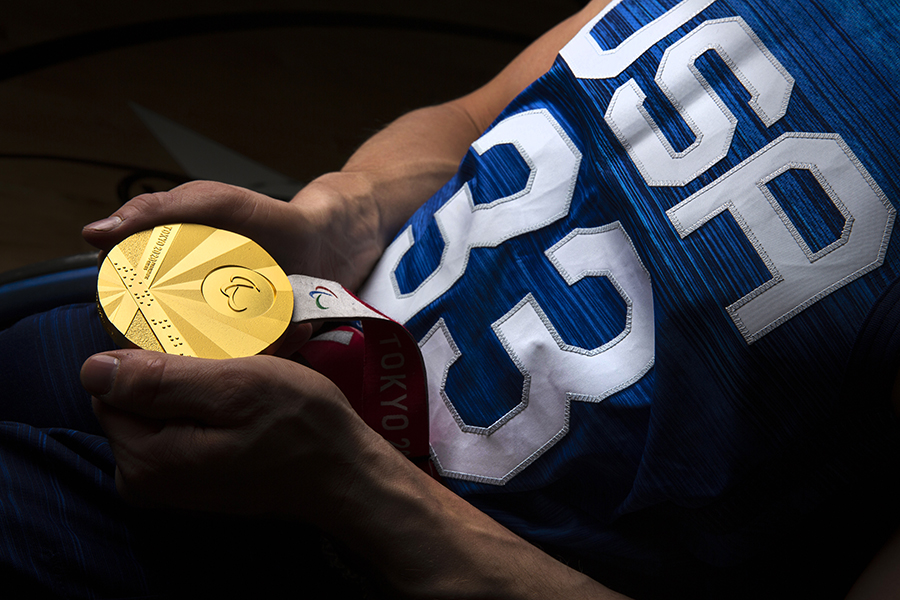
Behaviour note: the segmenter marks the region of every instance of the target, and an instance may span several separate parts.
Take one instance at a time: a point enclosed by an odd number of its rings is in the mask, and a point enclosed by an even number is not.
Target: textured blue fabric
[[[124,506],[115,492],[114,463],[110,449],[90,408],[90,397],[78,382],[81,363],[94,352],[116,348],[97,321],[95,309],[89,305],[63,307],[23,320],[0,334],[0,451],[0,570],[10,581],[22,582],[35,594],[53,593],[61,597],[126,596],[148,591],[143,569],[134,556],[131,536],[123,521]]]
[[[490,327],[530,292],[567,344],[594,349],[624,330],[626,308],[604,277],[591,277],[568,287],[543,252],[574,230],[621,222],[652,279],[656,327],[655,366],[640,380],[599,403],[572,402],[568,433],[503,486],[448,478],[446,484],[519,533],[549,549],[564,552],[614,576],[623,569],[668,581],[681,577],[692,592],[733,595],[755,569],[764,573],[743,590],[756,594],[786,571],[837,552],[841,562],[822,585],[837,597],[863,554],[873,551],[861,528],[854,539],[851,512],[872,508],[864,486],[896,479],[899,431],[886,396],[859,394],[847,389],[849,358],[863,322],[887,286],[900,275],[896,234],[891,239],[881,266],[827,295],[749,345],[724,308],[772,278],[762,258],[732,215],[725,211],[682,240],[665,213],[787,132],[838,133],[892,204],[900,200],[896,140],[900,138],[897,5],[893,2],[719,0],[645,52],[617,78],[577,80],[563,59],[524,92],[496,120],[535,109],[548,109],[583,155],[571,206],[564,218],[491,248],[472,248],[462,277],[443,295],[406,323],[420,340],[442,319],[462,354],[447,371],[446,395],[464,424],[485,427],[520,403],[525,379]],[[603,117],[616,89],[633,79],[647,95],[644,105],[677,152],[694,142],[693,134],[653,80],[666,48],[706,21],[740,16],[795,80],[786,114],[767,128],[748,105],[749,94],[715,51],[697,57],[696,66],[738,121],[727,156],[684,186],[648,186]],[[508,144],[480,156],[470,151],[457,175],[410,222],[415,242],[394,270],[401,293],[413,293],[441,264],[444,241],[434,215],[468,181],[475,207],[523,188],[527,170]],[[813,253],[836,239],[846,221],[808,170],[794,168],[775,179],[768,187]],[[611,48],[677,4],[674,0],[622,1],[592,31],[603,48]],[[835,523],[816,521],[833,508]]]

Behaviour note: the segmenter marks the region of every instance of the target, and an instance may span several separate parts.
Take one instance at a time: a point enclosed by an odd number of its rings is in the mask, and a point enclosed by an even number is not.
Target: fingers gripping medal
[[[329,375],[342,390],[358,390],[347,397],[366,422],[411,459],[428,456],[426,389],[423,361],[414,338],[400,325],[359,300],[336,282],[300,275],[287,276],[271,256],[252,240],[236,233],[197,224],[171,224],[134,234],[115,246],[104,259],[99,272],[97,294],[99,313],[106,329],[118,344],[173,354],[209,358],[235,358],[263,352],[283,335],[289,324],[315,320],[358,321],[363,325],[365,343],[354,345],[339,342],[311,344],[304,355],[312,366]],[[362,374],[342,367],[362,363]],[[353,350],[362,353],[362,360],[346,355]],[[322,347],[326,348],[319,358],[313,355]]]

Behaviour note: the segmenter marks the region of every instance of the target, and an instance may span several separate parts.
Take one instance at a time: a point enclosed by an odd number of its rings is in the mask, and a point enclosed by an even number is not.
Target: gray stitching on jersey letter
[[[698,31],[703,28],[731,22],[737,23],[756,47],[760,53],[785,80],[787,84],[786,91],[782,96],[780,110],[773,115],[769,115],[758,102],[762,94],[753,84],[731,55],[719,44],[710,44],[707,49],[694,55],[689,67],[703,86],[713,94],[712,89],[696,67],[695,61],[708,50],[715,50],[720,59],[724,62],[746,90],[750,93],[751,97],[748,104],[767,128],[771,126],[782,118],[786,114],[795,80],[741,16],[735,16],[706,21],[698,26],[694,31]],[[724,109],[725,105],[716,94],[716,102]]]
[[[663,78],[663,74],[671,53],[677,49],[679,43],[698,32],[714,21],[706,21],[679,40],[668,47],[662,57],[654,78],[655,82],[695,136],[695,141],[682,152],[676,152],[667,139],[658,131],[657,135],[663,143],[672,158],[681,158],[701,143],[702,137],[695,122],[682,104],[666,84]],[[685,65],[690,72],[698,82],[707,95],[716,105],[731,124],[731,138],[736,127],[737,119],[726,106],[722,100],[695,65],[696,60],[709,50],[715,50],[720,57],[728,56],[720,45],[710,42],[699,51],[690,56],[689,62]],[[727,154],[727,147],[722,155],[713,160],[683,183],[677,185],[684,185],[704,172]]]
[[[730,211],[772,274],[772,279],[726,308],[748,344],[753,343],[821,299],[861,276],[880,266],[883,262],[892,230],[896,212],[887,197],[839,134],[796,132],[787,132],[705,187],[665,212],[682,239],[726,209]],[[793,139],[825,139],[834,141],[853,167],[886,210],[885,227],[877,254],[874,260],[830,285],[804,301],[786,310],[754,334],[743,324],[736,311],[753,299],[783,280],[732,202],[728,202],[686,228],[677,214],[697,197],[730,180],[730,178],[782,144]],[[788,161],[787,166],[800,164]],[[772,178],[763,177],[760,181],[767,181]],[[785,165],[781,165],[777,170],[782,170]]]
[[[628,306],[628,314],[625,328],[613,339],[598,347],[591,349],[587,349],[577,346],[566,344],[551,321],[533,295],[529,293],[514,307],[503,316],[492,324],[492,328],[506,350],[517,366],[521,365],[521,361],[512,347],[500,330],[500,326],[527,303],[531,305],[533,310],[561,351],[588,356],[594,356],[606,351],[614,346],[627,336],[631,329],[632,308],[632,301],[624,293],[621,287],[607,271],[600,271],[600,276],[605,276],[609,278]],[[519,368],[522,373],[527,374],[523,367]]]
[[[616,120],[612,116],[622,94],[629,88],[635,95],[638,102],[635,106],[638,111],[647,120],[651,130],[655,132],[659,130],[658,126],[655,121],[643,107],[646,96],[636,81],[632,78],[615,90],[604,115],[604,120],[613,132],[643,178],[647,182],[653,181],[647,168],[639,157],[629,139],[620,128]],[[659,184],[666,185],[666,181]]]
[[[753,336],[738,314],[739,309],[752,300],[784,280],[782,275],[752,231],[742,215],[730,201],[725,206],[737,223],[770,273],[771,278],[727,307],[726,310],[745,339],[750,340]]]
[[[415,243],[415,239],[412,226],[410,224],[401,235],[405,235],[407,239],[408,243],[407,249],[402,253],[398,257],[394,264],[389,271],[389,275],[393,291],[397,298],[405,297],[410,294],[402,294],[400,288],[398,280],[396,276],[396,271],[403,258]]]
[[[809,163],[796,163],[792,162],[787,164],[759,182],[757,186],[772,206],[774,210],[811,263],[815,262],[844,245],[849,239],[854,219],[847,208],[834,191],[815,164]],[[832,203],[844,218],[845,222],[839,237],[828,245],[814,253],[766,184],[790,170],[805,170],[811,172]]]
[[[749,105],[763,122],[766,127],[770,127],[781,119],[786,114],[795,82],[793,77],[768,48],[742,17],[734,17],[763,55],[784,78],[787,83],[787,89],[782,98],[780,110],[774,115],[770,116],[763,110],[758,101],[762,94],[751,92],[752,96]],[[746,89],[756,91],[736,65],[732,70],[744,85]]]
[[[499,419],[487,427],[483,427],[467,424],[459,414],[446,391],[446,386],[449,375],[450,368],[462,354],[458,348],[443,318],[441,318],[423,339],[420,343],[420,347],[424,345],[435,331],[441,331],[453,351],[453,358],[444,368],[440,385],[440,393],[443,401],[457,424],[463,432],[480,435],[490,435],[526,407],[528,402],[528,392],[530,388],[531,375],[527,373],[514,356],[513,359],[520,371],[525,376],[522,391],[522,400],[512,409]]]
[[[737,125],[737,119],[696,66],[697,59],[710,50],[714,51],[751,95],[748,104],[767,127],[781,119],[786,111],[795,81],[740,16],[706,21],[666,48],[653,80],[694,136],[694,141],[680,153],[676,151],[645,107],[646,96],[634,80],[629,80],[615,91],[605,114],[604,118],[649,186],[685,186],[727,156]],[[689,168],[694,164],[687,156],[700,148],[704,139],[703,133],[680,98],[667,83],[688,82],[682,76],[683,65],[704,92],[702,98],[691,94],[689,98],[700,98],[701,102],[711,101],[728,124],[728,129],[718,128],[714,137],[708,138],[707,145],[722,141],[722,147],[708,147],[693,160],[701,160],[711,154],[705,164],[694,167],[694,172],[678,175],[682,167]],[[761,93],[721,41],[733,24],[737,25],[762,58],[778,73],[784,83],[776,81]],[[672,163],[663,162],[651,171],[635,150],[645,139],[643,134],[649,131],[656,139],[661,149],[670,156]],[[629,111],[630,103],[619,109],[620,101],[628,94],[633,94],[636,117]],[[771,116],[760,101],[774,99],[780,106]],[[623,119],[622,125],[635,128],[630,134],[635,138],[632,142],[616,120]],[[756,55],[751,52],[746,66],[751,67],[756,63]],[[674,53],[679,53],[677,63],[671,63]],[[773,83],[764,74],[762,83]],[[676,168],[675,161],[689,161]],[[676,177],[662,178],[657,176],[671,174]],[[639,125],[640,118],[644,122],[646,129]],[[690,48],[691,55],[682,54]]]
[[[450,366],[459,355],[445,322],[439,321],[421,343],[423,348],[433,348],[442,365],[435,363],[429,377],[429,390],[442,398],[443,404],[435,403],[432,424],[436,424],[442,435],[433,439],[432,450],[439,472],[445,476],[497,485],[504,484],[538,458],[570,430],[571,401],[598,402],[637,383],[654,365],[652,297],[650,275],[637,253],[634,243],[618,221],[595,229],[575,230],[544,252],[569,286],[588,276],[616,276],[610,279],[628,306],[629,316],[624,330],[617,338],[594,349],[585,349],[565,342],[533,294],[529,293],[492,325],[492,330],[524,380],[520,403],[488,427],[474,427],[464,424],[445,390]],[[454,453],[452,441],[459,432],[481,435],[456,448],[473,447],[462,454]],[[474,464],[470,460],[491,461],[492,449],[503,449],[498,462],[484,470],[488,463]],[[534,434],[524,446],[503,427],[515,428],[512,435]],[[574,365],[575,371],[556,369],[560,364]],[[438,342],[430,337],[439,330],[445,335]],[[610,363],[604,362],[599,353],[607,350]],[[594,264],[605,264],[609,260],[607,269],[593,269]],[[446,453],[441,463],[437,448]],[[537,412],[527,415],[533,404]],[[538,371],[543,379],[534,380]],[[643,357],[644,363],[637,362],[638,356]],[[542,415],[541,410],[554,412]]]
[[[551,247],[545,251],[545,255],[567,284],[571,286],[586,277],[607,277],[627,305],[625,329],[615,338],[605,345],[593,350],[585,351],[586,355],[596,354],[614,345],[631,331],[633,314],[633,302],[613,275],[606,269],[586,270],[579,277],[568,272],[556,255],[557,250],[577,236],[600,234],[615,229],[619,229],[631,248],[647,279],[651,279],[650,274],[643,262],[631,238],[624,229],[620,221],[615,221],[606,225],[595,228],[575,228]]]
[[[569,430],[570,415],[571,411],[569,398],[565,400],[564,415],[564,426],[558,433],[522,461],[502,478],[476,475],[457,471],[447,470],[442,464],[433,447],[429,451],[439,473],[443,476],[472,482],[503,486],[532,463],[567,434]]]
[[[489,150],[505,144],[509,144],[513,145],[529,169],[529,175],[525,186],[520,190],[508,196],[496,199],[487,203],[477,204],[476,205],[467,181],[466,185],[468,191],[467,195],[470,207],[472,211],[489,209],[501,204],[515,200],[529,193],[532,189],[537,170],[533,160],[528,154],[520,142],[514,139],[495,143],[488,150],[480,150],[477,140],[472,144],[472,148],[481,156]]]
[[[506,236],[483,243],[468,243],[464,255],[460,276],[466,272],[471,250],[477,247],[495,247],[521,234],[538,230],[549,225],[566,216],[570,209],[582,158],[581,152],[548,109],[541,108],[520,113],[509,117],[500,123],[507,123],[534,114],[541,114],[556,131],[563,142],[572,153],[575,160],[573,174],[569,179],[566,197],[562,209],[557,213],[539,222],[514,230]],[[405,294],[401,292],[396,275],[396,271],[405,254],[411,250],[415,242],[411,226],[406,229],[409,245],[389,271],[393,290],[397,299],[407,298],[414,295],[444,268],[449,247],[445,227],[441,219],[437,218],[449,205],[451,200],[461,193],[465,194],[469,207],[476,207],[469,186],[466,182],[449,200],[436,210],[433,217],[437,223],[444,245],[438,265],[414,290]],[[519,198],[530,192],[537,174],[537,168],[530,156],[522,156],[532,170],[525,190],[514,197]],[[439,297],[448,290],[459,277],[458,277],[438,294],[434,295],[431,301]],[[493,208],[503,202],[495,201],[482,208]],[[522,150],[520,143],[513,143],[517,150]],[[514,198],[501,199],[505,202]]]
[[[876,259],[867,265],[841,279],[791,310],[787,311],[764,328],[757,334],[747,339],[748,343],[753,343],[818,301],[858,278],[882,265],[889,244],[896,212],[892,204],[885,194],[839,134],[814,133],[806,132],[790,132],[784,134],[758,153],[763,153],[785,138],[830,139],[834,140],[848,159],[882,203],[888,211],[887,223],[878,254]]]
[[[501,478],[481,476],[457,471],[452,471],[445,468],[433,446],[430,446],[430,454],[439,473],[443,476],[464,480],[495,485],[503,485],[529,465],[568,433],[569,428],[570,410],[570,401],[567,397],[565,402],[564,415],[564,424],[560,431],[517,465],[506,476]],[[484,428],[469,426],[464,423],[444,390],[449,368],[461,355],[443,319],[440,319],[423,338],[419,343],[420,347],[424,346],[431,337],[439,331],[444,335],[453,353],[453,359],[446,365],[441,382],[441,392],[442,398],[450,413],[463,432],[481,435],[491,435],[500,425]],[[527,393],[530,386],[530,375],[526,375],[526,380],[523,389],[523,397],[527,399]],[[520,403],[514,411],[520,411],[525,407]],[[502,424],[509,420],[510,416],[502,418]]]
[[[682,152],[677,152],[665,136],[656,122],[644,106],[646,95],[634,79],[631,79],[617,89],[614,93],[607,108],[604,119],[622,146],[648,186],[655,187],[680,187],[685,185],[715,163],[711,162],[687,180],[663,179],[655,179],[644,161],[641,160],[629,138],[619,126],[617,121],[612,116],[619,103],[620,96],[630,90],[635,95],[637,102],[633,106],[646,123],[651,133],[659,140],[660,144],[673,160],[681,159],[700,144],[703,136],[696,129],[695,124],[688,115],[678,112],[688,125],[695,137],[695,141]]]
[[[607,6],[584,26],[559,53],[577,79],[608,79],[617,77],[642,56],[648,50],[693,19],[717,0],[683,0],[673,7],[652,21],[646,24],[629,36],[616,47],[611,49],[603,49],[590,33],[596,25],[621,0],[616,0]],[[576,72],[576,65],[572,65],[572,59],[580,58],[577,51],[574,57],[570,55],[569,48],[577,46],[583,49],[585,42],[590,47],[601,61],[620,52],[631,58],[631,62],[621,65],[616,72],[608,70],[601,75],[590,75]],[[631,46],[644,37],[644,32],[660,26],[663,30],[651,40],[645,41],[636,51],[629,51]],[[692,10],[684,15],[679,15],[685,6],[693,5]]]

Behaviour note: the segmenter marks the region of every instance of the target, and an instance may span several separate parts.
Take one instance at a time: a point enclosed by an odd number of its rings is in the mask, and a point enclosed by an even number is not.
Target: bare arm
[[[847,596],[847,600],[888,600],[896,597],[900,586],[900,530],[898,530],[878,553],[857,581]]]
[[[375,206],[375,211],[368,216],[378,218],[379,245],[382,249],[415,210],[453,176],[470,144],[478,138],[509,102],[525,88],[549,69],[559,51],[609,0],[594,0],[581,11],[550,30],[533,43],[487,84],[470,94],[443,104],[416,110],[400,118],[361,146],[339,173],[327,174],[312,184],[330,186],[353,198],[366,209]]]
[[[383,576],[391,588],[410,598],[568,599],[621,599],[625,597],[559,562],[505,528],[405,461],[397,461],[395,450],[380,443],[366,450],[374,455],[366,464],[382,464],[380,468],[358,473],[350,490],[337,504],[342,510],[329,516],[328,529]]]

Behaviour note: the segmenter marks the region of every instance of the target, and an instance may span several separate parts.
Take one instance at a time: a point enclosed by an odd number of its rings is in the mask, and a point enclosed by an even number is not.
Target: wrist
[[[394,593],[406,598],[428,598],[517,599],[559,597],[574,598],[624,598],[555,560],[504,527],[425,474],[387,444],[371,445],[357,463],[359,472],[352,485],[342,488],[344,494],[331,505],[340,508],[321,521],[325,531],[378,573],[379,577]],[[386,446],[384,454],[376,446]]]
[[[341,542],[348,550],[370,567],[387,588],[404,598],[522,598],[521,582],[508,578],[508,571],[493,569],[493,552],[505,552],[515,557],[525,543],[425,474],[392,448],[387,448],[387,453],[374,458],[367,456],[357,464],[364,465],[352,486],[341,488],[345,494],[331,503],[337,509],[321,522],[325,532]]]
[[[322,175],[311,182],[291,200],[291,204],[301,213],[303,221],[316,233],[317,247],[310,249],[311,254],[305,257],[305,261],[313,269],[304,273],[338,281],[350,290],[355,290],[364,280],[387,245],[378,205],[373,199],[372,184],[363,176],[338,172]]]

